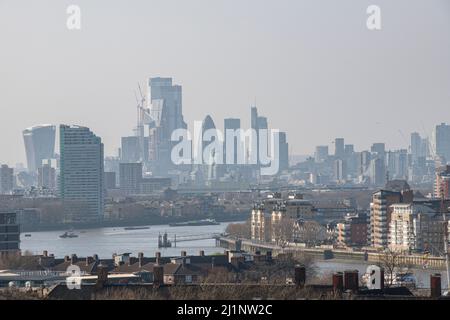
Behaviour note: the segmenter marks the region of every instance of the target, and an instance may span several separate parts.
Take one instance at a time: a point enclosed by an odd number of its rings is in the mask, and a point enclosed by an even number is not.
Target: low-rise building
[[[366,215],[347,215],[343,221],[337,224],[337,244],[348,247],[357,246],[363,246],[367,245],[368,235],[368,223]]]
[[[442,213],[434,207],[418,203],[412,203],[406,204],[401,203],[391,205],[392,209],[391,221],[389,228],[389,246],[391,250],[406,252],[429,252],[438,255],[442,255],[444,248],[444,237],[445,225]]]

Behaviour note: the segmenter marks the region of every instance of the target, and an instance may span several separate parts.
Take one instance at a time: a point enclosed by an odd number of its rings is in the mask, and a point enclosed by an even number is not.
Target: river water
[[[82,230],[72,230],[79,236],[76,238],[59,238],[63,231],[29,232],[32,237],[25,237],[25,234],[21,234],[21,248],[22,252],[29,251],[34,254],[42,254],[42,250],[47,250],[49,254],[53,254],[60,258],[74,253],[81,257],[90,256],[97,253],[100,258],[111,258],[114,253],[132,253],[135,257],[139,252],[143,252],[145,256],[154,256],[156,251],[160,251],[163,256],[179,256],[181,251],[185,251],[190,255],[198,255],[200,250],[204,250],[206,254],[210,254],[224,251],[224,249],[215,246],[215,240],[211,238],[207,239],[190,241],[181,241],[187,237],[204,238],[211,234],[223,233],[229,223],[221,223],[221,225],[180,227],[171,227],[167,225],[147,226],[150,229],[130,230],[126,230],[122,227],[90,229]],[[163,234],[167,232],[169,240],[173,241],[176,234],[177,240],[176,247],[158,249],[158,238],[159,234]]]
[[[154,256],[156,251],[160,251],[163,256],[178,256],[182,251],[186,251],[188,255],[197,255],[201,249],[207,254],[222,253],[224,249],[216,246],[215,239],[207,239],[188,241],[179,241],[187,237],[204,238],[209,235],[223,233],[229,223],[222,223],[219,225],[207,226],[173,227],[167,225],[151,226],[147,229],[135,230],[126,230],[122,227],[89,229],[85,230],[73,230],[79,236],[75,238],[59,238],[63,231],[30,232],[31,237],[25,237],[25,234],[21,234],[21,246],[22,252],[29,251],[34,254],[41,254],[44,249],[60,258],[75,253],[80,257],[91,256],[96,253],[101,258],[111,258],[114,253],[130,253],[136,257],[139,252],[143,252],[145,256]],[[315,262],[318,274],[329,277],[331,282],[331,274],[337,271],[358,270],[360,275],[366,272],[368,264],[361,262],[327,260]],[[432,270],[414,269],[413,271],[419,287],[429,288],[430,274],[438,272],[442,274],[442,288],[446,287],[445,270]],[[173,242],[176,234],[178,240],[175,247],[158,249],[158,235],[167,232],[169,239]]]

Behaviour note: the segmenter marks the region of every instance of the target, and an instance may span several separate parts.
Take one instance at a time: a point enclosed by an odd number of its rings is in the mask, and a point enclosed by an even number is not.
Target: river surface
[[[72,230],[79,236],[75,238],[62,238],[58,237],[65,231],[30,232],[21,234],[21,246],[22,252],[29,251],[34,254],[41,254],[45,250],[59,258],[75,253],[80,257],[91,256],[96,253],[102,259],[111,258],[114,253],[130,253],[136,257],[139,252],[143,252],[145,256],[154,256],[156,251],[160,251],[163,256],[178,256],[182,251],[186,251],[188,255],[198,255],[200,250],[204,250],[206,254],[223,253],[224,249],[216,246],[215,240],[211,238],[198,240],[184,241],[188,238],[206,238],[213,234],[219,234],[224,232],[229,222],[218,225],[208,226],[173,227],[166,225],[146,226],[150,229],[132,230],[126,230],[122,227],[89,229],[83,230]],[[331,278],[333,272],[349,270],[358,270],[360,275],[364,274],[369,264],[357,261],[323,260],[315,262],[318,274]],[[434,270],[414,269],[413,271],[416,278],[418,287],[429,287],[430,274],[439,272],[442,276],[442,287],[444,288],[447,282],[444,270]],[[167,232],[169,240],[174,244],[175,234],[177,239],[176,247],[158,249],[158,235]],[[31,234],[31,237],[25,237],[25,234]]]
[[[62,238],[58,237],[65,232],[63,231],[30,232],[21,234],[21,248],[22,252],[29,251],[34,254],[41,254],[45,250],[59,258],[75,253],[80,257],[91,256],[96,253],[102,259],[111,258],[114,253],[132,253],[135,257],[139,252],[143,252],[145,256],[154,256],[156,251],[161,251],[162,256],[179,256],[181,251],[185,251],[190,255],[198,255],[200,250],[204,250],[206,254],[210,254],[224,251],[224,249],[216,247],[214,238],[189,241],[184,241],[188,238],[206,238],[212,234],[218,234],[223,233],[229,222],[218,225],[205,226],[175,227],[171,227],[167,225],[147,226],[149,229],[131,230],[126,230],[122,227],[89,229],[83,230],[72,230],[79,237],[75,238]],[[158,249],[158,236],[163,234],[167,232],[169,240],[174,244],[175,234],[177,239],[176,247]],[[25,237],[25,234],[30,234],[32,237]]]

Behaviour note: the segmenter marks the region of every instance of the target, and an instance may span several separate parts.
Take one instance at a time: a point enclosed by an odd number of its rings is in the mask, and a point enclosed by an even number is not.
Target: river
[[[122,227],[89,229],[83,230],[73,230],[79,236],[75,238],[59,238],[63,231],[30,232],[31,237],[25,237],[25,233],[21,234],[21,246],[22,252],[28,251],[34,254],[41,254],[45,250],[60,258],[74,253],[81,257],[90,256],[97,254],[102,259],[111,258],[114,253],[130,253],[135,256],[141,251],[147,256],[154,256],[156,251],[160,251],[163,256],[179,256],[181,251],[186,251],[188,255],[197,255],[201,249],[207,254],[211,254],[225,252],[223,248],[217,247],[214,238],[190,241],[178,241],[187,236],[201,237],[224,232],[229,222],[218,225],[206,226],[172,227],[165,225],[147,226],[149,229],[131,230],[126,230]],[[368,263],[361,262],[330,260],[315,261],[319,275],[331,276],[332,272],[350,270],[358,270],[361,276],[367,270]],[[429,280],[430,274],[438,272],[442,274],[443,289],[447,283],[444,270],[432,270],[414,269],[418,287],[429,287]],[[169,239],[173,242],[175,234],[178,240],[175,248],[158,249],[158,235],[167,232]]]
[[[22,252],[28,251],[34,254],[41,254],[45,250],[59,258],[75,253],[80,257],[89,256],[96,254],[101,258],[111,258],[114,253],[131,253],[136,256],[139,252],[143,252],[147,256],[154,256],[156,251],[161,251],[162,256],[179,256],[181,251],[185,251],[190,255],[198,255],[200,250],[204,250],[206,255],[224,251],[224,249],[216,247],[214,238],[208,239],[189,241],[179,241],[187,236],[191,236],[200,238],[211,234],[222,233],[224,232],[229,222],[218,225],[205,226],[175,227],[171,227],[167,225],[157,225],[147,226],[149,229],[131,230],[126,230],[122,227],[89,229],[83,230],[72,230],[79,236],[76,238],[59,238],[63,231],[30,232],[21,234],[21,248]],[[159,234],[163,234],[167,232],[169,239],[173,242],[175,234],[178,240],[175,247],[162,249],[158,249],[158,238]],[[25,234],[32,235],[26,238]]]

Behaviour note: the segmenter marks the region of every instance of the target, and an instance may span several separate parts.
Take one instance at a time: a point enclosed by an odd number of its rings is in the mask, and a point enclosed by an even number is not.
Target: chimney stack
[[[430,275],[431,296],[431,298],[439,298],[441,295],[441,275],[439,274],[434,274]]]
[[[97,290],[98,289],[102,288],[107,284],[108,278],[108,270],[106,266],[98,266],[97,273],[98,277],[96,283]]]
[[[64,262],[69,262],[70,260],[70,258],[67,254],[64,258]]]
[[[71,257],[71,264],[76,264],[78,260],[77,256],[76,254],[72,254]]]
[[[343,283],[344,283],[343,279],[344,277],[342,272],[338,272],[333,274],[332,283],[333,281],[333,290],[336,294],[336,292],[341,292],[343,289]]]
[[[97,254],[94,254],[93,257],[94,261],[99,261],[99,258]]]
[[[86,257],[86,266],[90,265],[94,260],[94,258],[92,257]]]
[[[157,252],[155,253],[156,261],[156,265],[160,265],[161,256],[161,252]]]
[[[186,257],[187,254],[186,251],[181,251],[181,255],[182,257]]]
[[[203,257],[205,254],[204,250],[200,250],[199,252],[199,256]]]
[[[142,267],[143,266],[144,254],[143,252],[139,252],[138,255],[139,268],[140,267]]]
[[[344,272],[344,290],[350,290],[354,292],[357,292],[359,287],[359,281],[358,270],[348,270]]]
[[[305,285],[306,279],[306,270],[305,266],[300,265],[296,265],[294,271],[294,280],[296,285],[299,286],[303,287]]]
[[[267,250],[266,257],[267,262],[272,262],[272,251],[268,251]]]
[[[44,249],[43,254],[44,257],[48,257],[48,252],[49,251],[45,250]]]
[[[154,286],[158,287],[164,284],[164,273],[163,266],[156,266],[156,264],[153,268],[153,282]]]

